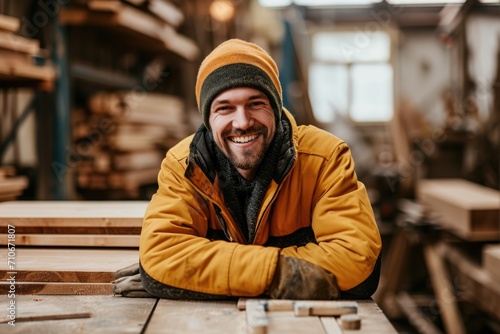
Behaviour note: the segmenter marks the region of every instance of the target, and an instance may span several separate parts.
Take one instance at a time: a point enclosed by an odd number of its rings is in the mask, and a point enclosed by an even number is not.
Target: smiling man
[[[114,291],[126,296],[152,295],[163,298],[186,299],[216,299],[236,297],[266,296],[273,298],[304,299],[369,298],[377,288],[379,276],[380,237],[365,187],[357,179],[349,148],[342,140],[313,126],[298,126],[291,115],[282,105],[282,93],[276,64],[266,52],[255,44],[233,39],[221,44],[201,64],[197,78],[196,96],[203,123],[196,133],[182,141],[167,152],[158,177],[159,190],[152,198],[145,215],[140,244],[140,265],[118,272]]]

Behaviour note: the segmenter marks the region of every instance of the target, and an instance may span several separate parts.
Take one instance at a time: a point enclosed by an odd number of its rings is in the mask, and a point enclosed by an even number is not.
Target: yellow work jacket
[[[281,174],[272,181],[263,200],[257,219],[255,237],[252,244],[248,244],[238,225],[225,204],[211,157],[207,156],[200,138],[201,129],[195,134],[185,139],[168,151],[162,163],[158,178],[158,191],[154,194],[146,211],[140,239],[140,260],[143,270],[156,281],[172,287],[210,294],[230,296],[257,296],[263,294],[270,286],[280,254],[301,258],[321,266],[335,275],[341,290],[349,290],[362,282],[372,273],[381,249],[381,240],[364,184],[357,180],[350,151],[346,143],[333,135],[314,126],[297,126],[292,116],[286,110],[282,117],[288,122],[291,133],[290,148],[282,151],[283,156],[279,163]],[[265,245],[271,239],[285,238],[303,229],[312,230],[315,240],[302,245],[288,245],[283,248]],[[219,240],[213,237],[216,233],[225,236]]]

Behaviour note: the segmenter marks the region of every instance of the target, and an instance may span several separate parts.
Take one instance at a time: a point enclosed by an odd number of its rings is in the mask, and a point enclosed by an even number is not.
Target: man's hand
[[[113,293],[120,294],[125,297],[145,297],[156,298],[147,292],[144,288],[142,284],[140,275],[139,270],[139,263],[134,263],[134,264],[116,271],[115,276],[115,281],[113,281]]]
[[[340,290],[335,276],[321,267],[308,261],[287,256],[280,256],[273,280],[271,285],[267,292],[270,297],[274,299],[321,300],[327,300],[338,299],[340,296]]]

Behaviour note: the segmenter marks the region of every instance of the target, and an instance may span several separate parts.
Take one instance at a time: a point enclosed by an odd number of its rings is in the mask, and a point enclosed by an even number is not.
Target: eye
[[[217,107],[213,111],[213,112],[218,113],[226,113],[232,110],[233,108],[231,106],[227,105],[221,105]]]
[[[267,104],[266,102],[259,100],[255,100],[257,101],[253,101],[248,104],[248,107],[252,109],[260,109],[266,106]]]

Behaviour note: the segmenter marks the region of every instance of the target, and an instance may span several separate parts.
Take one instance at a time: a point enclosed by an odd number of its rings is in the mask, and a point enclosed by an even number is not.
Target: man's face
[[[275,116],[269,101],[265,94],[256,89],[245,87],[240,87],[227,90],[216,96],[211,105],[210,110],[209,123],[216,144],[243,177],[250,180],[254,178],[256,169],[262,161],[275,133]]]

